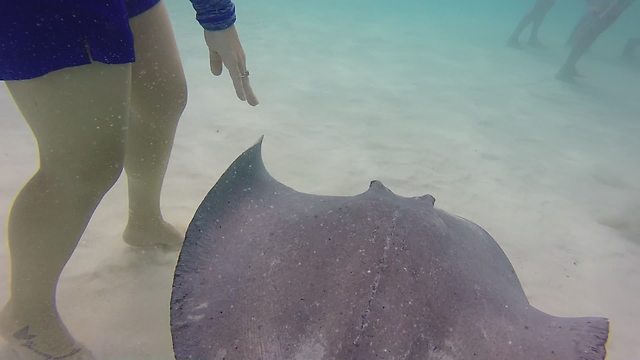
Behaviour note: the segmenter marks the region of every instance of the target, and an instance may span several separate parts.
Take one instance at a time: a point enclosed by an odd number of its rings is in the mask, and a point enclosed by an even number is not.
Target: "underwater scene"
[[[3,221],[0,254],[0,360],[183,360],[471,359],[574,360],[640,360],[640,3],[632,0],[393,0],[192,0],[110,0],[65,13],[69,0],[31,1],[0,8],[0,74],[7,85],[0,87],[0,217]],[[22,20],[33,10],[44,22],[44,36],[33,35]],[[123,8],[118,21],[111,11]]]

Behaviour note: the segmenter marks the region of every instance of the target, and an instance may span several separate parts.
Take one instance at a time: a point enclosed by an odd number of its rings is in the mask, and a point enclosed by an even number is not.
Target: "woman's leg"
[[[10,213],[8,234],[11,259],[11,298],[0,314],[0,333],[21,355],[20,359],[45,359],[71,354],[80,349],[64,325],[56,309],[56,286],[63,268],[71,256],[98,203],[119,177],[123,166],[125,133],[128,119],[131,65],[106,65],[97,63],[58,71],[33,80],[6,82],[10,91],[37,140],[40,161],[39,168],[16,198]],[[81,352],[68,359],[84,359]]]
[[[170,155],[179,118],[186,104],[187,94],[186,83],[174,36],[165,6],[162,2],[130,21],[134,35],[136,58],[132,71],[131,117],[127,141],[125,164],[129,189],[129,222],[124,234],[125,242],[135,246],[148,246],[158,245],[174,248],[180,247],[183,236],[163,220],[160,208],[161,190]]]

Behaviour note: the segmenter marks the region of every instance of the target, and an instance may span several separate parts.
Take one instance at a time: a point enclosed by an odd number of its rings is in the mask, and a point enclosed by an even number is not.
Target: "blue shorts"
[[[129,18],[136,16],[156,5],[161,0],[7,0],[0,3],[0,80],[21,80],[34,78],[59,69],[88,64],[94,61],[110,64],[121,64],[135,62],[135,57],[132,32],[129,25]]]

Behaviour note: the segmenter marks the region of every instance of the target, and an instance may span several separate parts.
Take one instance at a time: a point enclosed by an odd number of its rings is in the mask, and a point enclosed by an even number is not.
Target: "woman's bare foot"
[[[57,314],[52,314],[49,310],[42,314],[30,313],[15,310],[10,302],[0,313],[0,335],[8,344],[10,348],[15,354],[15,360],[52,360],[56,359],[73,360],[94,360],[92,354],[82,345],[75,341],[60,319]]]
[[[179,250],[184,239],[184,235],[167,222],[161,219],[151,221],[141,222],[130,220],[123,234],[123,238],[126,243],[132,246],[139,247],[160,247],[172,250]]]

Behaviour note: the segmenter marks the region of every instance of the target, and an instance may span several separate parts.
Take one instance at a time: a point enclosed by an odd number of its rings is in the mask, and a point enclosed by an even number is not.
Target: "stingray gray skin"
[[[171,328],[175,355],[177,360],[347,360],[399,359],[442,360],[555,360],[604,359],[609,322],[603,318],[561,318],[548,315],[531,306],[508,259],[490,235],[472,222],[435,208],[432,195],[410,198],[397,196],[375,180],[365,193],[352,197],[318,196],[297,192],[272,178],[263,166],[260,142],[240,156],[219,180],[200,206],[188,230],[175,273],[171,305]]]

